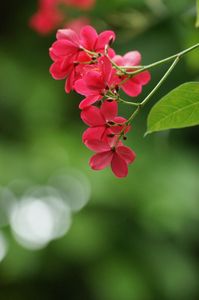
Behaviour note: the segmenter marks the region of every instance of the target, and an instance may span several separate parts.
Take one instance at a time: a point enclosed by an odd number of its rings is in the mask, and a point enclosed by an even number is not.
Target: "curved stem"
[[[164,82],[172,71],[178,62],[180,58],[178,55],[172,64],[161,79],[158,83],[153,89],[142,102],[137,104],[137,108],[136,109],[131,115],[127,121],[126,124],[120,134],[117,140],[115,145],[117,145],[120,139],[121,139],[125,132],[126,128],[138,114],[142,108],[150,99],[154,94],[160,87]],[[128,103],[129,102],[125,103],[128,104]],[[124,102],[126,102],[125,100]]]
[[[172,60],[178,57],[180,58],[184,55],[193,50],[199,47],[199,43],[196,44],[174,55],[170,56],[166,58],[153,63],[145,66],[137,66],[138,70],[132,71],[133,72],[125,71],[125,73],[123,74],[133,75],[137,74],[145,70],[149,69],[167,62]],[[124,70],[122,69],[134,69],[137,67],[135,66],[123,66],[119,67],[121,72]]]
[[[118,66],[107,54],[107,57],[111,63],[115,68],[117,70],[123,74],[120,75],[128,75],[128,72],[123,69],[123,67]]]
[[[180,59],[180,55],[179,57],[178,55],[172,64],[161,79],[155,87],[148,95],[141,103],[141,106],[144,106],[150,99],[153,95],[163,83],[169,75],[176,65]]]
[[[141,104],[139,103],[127,101],[121,98],[119,94],[115,95],[117,94],[112,93],[111,89],[107,95],[107,99],[110,99],[115,100],[119,102],[123,103],[127,105],[135,106],[139,106]]]
[[[151,64],[143,66],[142,65],[138,66],[120,66],[118,65],[109,57],[108,52],[108,48],[105,49],[105,55],[109,60],[115,69],[122,73],[123,75],[127,75],[130,77],[140,73],[144,71],[145,70],[149,69],[167,62],[172,60],[178,57],[180,58],[184,55],[199,47],[199,43],[196,44],[178,53],[161,60],[155,62]],[[81,49],[91,56],[92,57],[98,58],[100,55],[101,54],[93,51],[91,51],[82,47]],[[130,69],[134,69],[134,71],[127,71]]]
[[[81,51],[82,50],[92,57],[97,57],[95,58],[99,57],[99,53],[92,51],[89,50],[83,47],[81,47]]]
[[[174,68],[178,62],[180,58],[178,55],[172,64],[164,75],[158,83],[154,88],[147,96],[139,105],[138,107],[133,113],[130,117],[127,122],[129,124],[135,117],[139,112],[142,107],[147,103],[154,94],[160,87],[169,75]]]
[[[133,106],[137,106],[136,107],[140,105],[140,103],[132,102],[124,100],[123,99],[119,97],[120,98],[117,98],[118,101],[125,104]]]

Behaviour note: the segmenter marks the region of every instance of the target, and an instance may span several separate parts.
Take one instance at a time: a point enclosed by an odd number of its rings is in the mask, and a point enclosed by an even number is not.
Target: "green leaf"
[[[147,125],[147,134],[158,131],[176,128],[182,128],[197,125],[199,125],[199,82],[190,82],[181,85],[170,92],[154,105],[150,112],[148,116]]]
[[[195,0],[197,1],[196,6],[196,11],[197,9],[196,15],[197,13],[196,20],[196,26],[195,24],[196,28],[199,28],[199,0]]]

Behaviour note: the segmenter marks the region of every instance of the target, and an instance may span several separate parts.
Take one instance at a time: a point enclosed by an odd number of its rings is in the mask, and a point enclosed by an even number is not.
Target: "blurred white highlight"
[[[12,232],[15,238],[20,245],[28,249],[35,250],[43,248],[48,245],[48,243],[55,239],[59,238],[66,234],[70,228],[72,220],[72,213],[79,211],[86,205],[90,197],[91,191],[90,183],[84,174],[77,170],[71,169],[57,171],[50,179],[47,186],[33,186],[32,183],[26,180],[16,180],[10,183],[7,189],[9,192],[9,197],[6,198],[14,199],[14,197],[18,197],[17,201],[11,201],[12,203],[7,210],[8,220],[3,223],[10,223]],[[1,188],[0,190],[0,197],[1,195]]]
[[[44,188],[42,197],[42,190],[41,188],[37,191],[39,196],[30,195],[23,198],[11,213],[11,227],[14,235],[16,239],[20,244],[26,248],[35,250],[40,249],[44,247],[52,240],[62,236],[69,230],[71,223],[71,212],[69,207],[63,203],[62,199],[57,196],[53,195],[51,188],[49,191],[50,195],[46,196],[46,192],[48,189]]]

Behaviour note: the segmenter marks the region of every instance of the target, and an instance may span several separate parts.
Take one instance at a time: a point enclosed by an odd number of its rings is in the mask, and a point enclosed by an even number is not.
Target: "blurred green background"
[[[95,172],[89,169],[88,162],[91,153],[81,144],[81,135],[85,127],[80,121],[78,106],[81,97],[74,94],[66,95],[64,91],[64,81],[54,81],[50,76],[48,70],[51,62],[48,56],[48,49],[56,36],[40,37],[27,26],[28,20],[36,9],[36,1],[3,1],[1,5],[0,32],[0,223],[0,300],[43,300],[47,299],[96,300],[199,300],[199,155],[198,127],[159,133],[143,138],[146,127],[146,117],[151,105],[171,89],[186,81],[194,81],[199,79],[199,51],[192,52],[182,60],[143,113],[135,121],[127,142],[137,153],[137,161],[129,168],[129,176],[123,180],[116,179],[109,170]],[[97,6],[88,14],[98,31],[112,28],[117,34],[115,48],[120,54],[137,49],[142,53],[144,64],[166,57],[194,44],[199,41],[199,31],[194,27],[196,15],[194,0],[97,0]],[[140,97],[146,95],[165,71],[167,66],[162,66],[152,70],[152,80]],[[126,106],[121,108],[121,112],[127,116],[131,113]]]

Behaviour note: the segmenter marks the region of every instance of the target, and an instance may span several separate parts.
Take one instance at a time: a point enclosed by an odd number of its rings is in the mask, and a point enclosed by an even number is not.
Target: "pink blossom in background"
[[[38,0],[38,9],[36,13],[30,18],[29,23],[30,27],[34,30],[43,35],[46,35],[52,32],[59,27],[65,27],[64,22],[66,26],[66,16],[64,12],[61,8],[64,4],[69,10],[71,6],[72,7],[87,10],[91,9],[95,5],[95,0]],[[69,20],[67,23],[67,27],[79,32],[80,28],[90,23],[89,19],[81,17],[74,20]]]
[[[39,33],[43,35],[45,35],[55,30],[63,20],[64,18],[62,14],[55,8],[46,9],[41,9],[37,12],[30,18],[29,23],[30,27]]]

